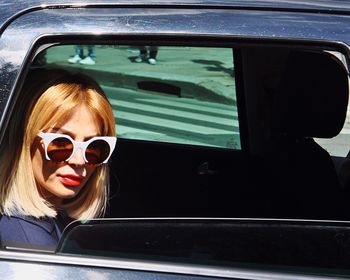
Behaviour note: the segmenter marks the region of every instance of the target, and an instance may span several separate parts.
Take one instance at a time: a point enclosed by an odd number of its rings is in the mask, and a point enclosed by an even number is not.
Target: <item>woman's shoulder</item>
[[[60,233],[55,222],[52,218],[47,218],[39,219],[29,216],[19,215],[13,216],[9,216],[3,215],[0,219],[0,236],[2,242],[10,241],[22,243],[27,243],[43,245],[56,245],[58,241]]]
[[[2,242],[8,240],[20,242],[28,242],[27,239],[28,239],[26,235],[25,230],[22,226],[19,219],[16,217],[2,215],[0,219],[0,232],[1,240]]]

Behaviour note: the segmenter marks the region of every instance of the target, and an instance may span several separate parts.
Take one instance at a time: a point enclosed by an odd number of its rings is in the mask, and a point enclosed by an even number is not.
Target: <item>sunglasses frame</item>
[[[98,165],[102,164],[107,163],[115,148],[116,144],[117,138],[113,136],[96,136],[86,141],[76,141],[70,136],[66,134],[46,132],[40,132],[39,131],[38,136],[42,138],[44,143],[45,157],[48,160],[52,160],[48,155],[48,147],[51,142],[55,139],[60,138],[65,138],[71,141],[73,145],[73,147],[72,154],[65,160],[66,162],[70,160],[79,148],[83,151],[83,156],[85,163],[92,164],[87,161],[85,154],[88,146],[88,145],[97,140],[103,140],[109,144],[110,150],[108,157],[101,163],[93,165]]]

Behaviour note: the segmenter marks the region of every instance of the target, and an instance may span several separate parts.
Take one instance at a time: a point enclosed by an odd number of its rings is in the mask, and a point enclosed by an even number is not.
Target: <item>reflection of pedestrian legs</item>
[[[148,60],[149,64],[154,65],[156,64],[156,58],[158,51],[158,47],[154,46],[151,46],[150,49],[150,54]]]
[[[149,64],[154,65],[157,63],[156,58],[158,51],[158,47],[156,46],[150,46],[149,49],[149,57],[148,55],[148,51],[146,46],[140,46],[139,48],[140,52],[139,56],[134,61],[139,63],[147,60]]]
[[[88,56],[92,58],[94,60],[96,60],[96,55],[95,46],[93,45],[89,45],[88,48]]]
[[[76,54],[72,57],[68,59],[68,62],[72,64],[74,64],[78,62],[81,64],[86,65],[94,65],[96,60],[95,46],[93,45],[89,45],[87,46],[88,52],[88,54],[85,58],[84,53],[84,46],[78,45],[77,45],[74,47],[75,53]]]
[[[96,62],[96,56],[95,47],[94,45],[91,45],[87,46],[88,50],[88,54],[85,58],[78,62],[81,64],[86,65],[94,65]]]
[[[139,48],[140,52],[139,56],[135,59],[136,60],[134,61],[139,63],[145,61],[147,57],[147,48],[144,46],[140,46]]]
[[[72,64],[74,64],[80,61],[81,59],[82,61],[83,55],[83,48],[80,46],[76,45],[74,48],[75,54],[74,56],[68,59],[68,62]]]

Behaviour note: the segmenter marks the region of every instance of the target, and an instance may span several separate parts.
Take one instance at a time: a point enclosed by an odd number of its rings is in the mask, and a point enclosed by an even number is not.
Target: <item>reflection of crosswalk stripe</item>
[[[203,142],[196,140],[171,136],[161,133],[146,130],[138,129],[135,128],[117,124],[116,126],[117,132],[117,136],[120,137],[125,137],[129,139],[140,139],[140,134],[144,140],[146,135],[148,140],[151,139],[154,141],[167,141],[176,143],[189,144],[193,145],[194,144],[199,145],[214,146],[216,145],[211,145],[206,142]]]
[[[199,133],[204,135],[217,134],[223,134],[234,133],[231,131],[220,129],[204,126],[181,122],[168,119],[163,119],[156,117],[148,116],[144,116],[146,115],[141,116],[138,114],[127,112],[120,110],[112,110],[116,117],[118,121],[118,118],[145,124],[153,124],[159,127],[181,129],[182,131],[186,131],[192,133]]]
[[[117,115],[119,110],[125,110],[125,108],[135,109],[152,112],[156,112],[160,114],[163,114],[170,117],[175,116],[186,118],[189,119],[202,121],[204,120],[209,123],[219,124],[223,125],[232,126],[238,126],[238,121],[232,119],[220,117],[208,116],[205,111],[202,114],[183,111],[179,110],[164,108],[160,106],[154,106],[150,105],[138,104],[134,102],[130,102],[118,100],[110,99],[111,104],[116,106],[117,110]]]
[[[340,133],[341,134],[350,134],[350,128],[343,128]]]
[[[344,127],[341,131],[340,134],[350,134],[350,107],[348,107],[347,112],[347,114],[345,122]]]
[[[177,106],[182,108],[191,109],[197,110],[210,113],[223,114],[227,115],[228,116],[236,116],[237,118],[237,111],[233,109],[236,106],[223,105],[215,106],[211,103],[207,102],[200,102],[198,101],[190,103],[188,102],[184,103],[183,98],[182,100],[172,99],[139,99],[144,102],[161,105],[164,105]]]
[[[164,134],[147,130],[139,129],[132,127],[127,126],[119,124],[117,121],[116,126],[117,135],[134,134],[152,135],[155,137],[156,136],[164,136]]]

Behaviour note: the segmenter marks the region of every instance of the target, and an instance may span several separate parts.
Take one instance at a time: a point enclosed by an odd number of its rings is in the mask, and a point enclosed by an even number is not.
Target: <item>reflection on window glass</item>
[[[315,141],[321,146],[332,156],[346,157],[346,156],[350,155],[349,149],[350,135],[350,106],[348,106],[346,117],[343,127],[339,134],[331,139],[325,138],[315,138]],[[345,56],[339,52],[332,51],[331,53],[343,64],[347,71],[349,84],[350,86],[349,70],[347,65]]]
[[[124,138],[218,147],[240,149],[240,143],[238,117],[236,103],[233,54],[232,49],[223,48],[183,47],[110,46],[76,46],[71,45],[52,47],[38,56],[35,62],[36,66],[59,67],[74,71],[84,72],[96,79],[105,91],[113,107],[116,118],[118,138]]]

